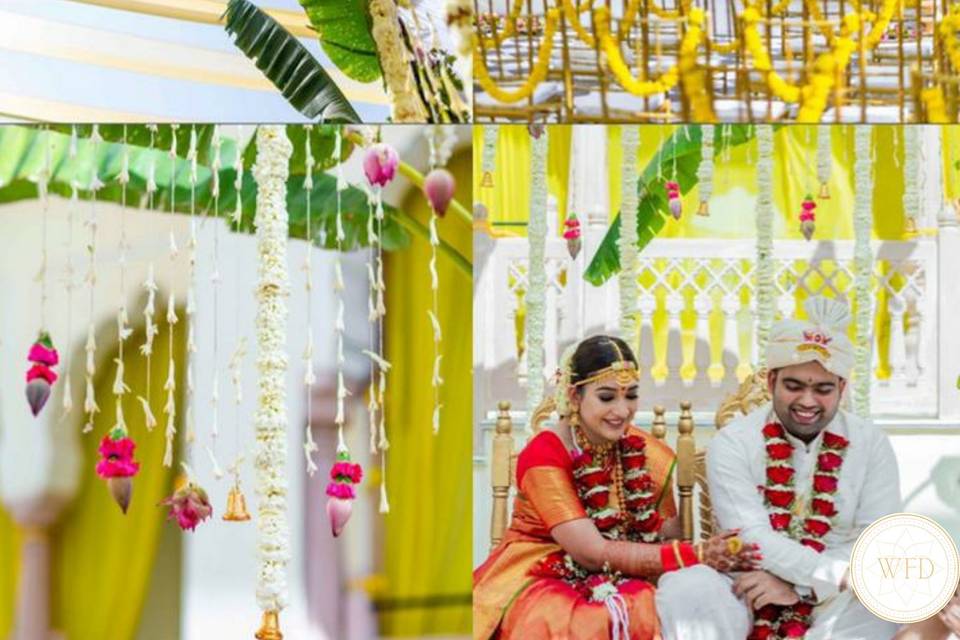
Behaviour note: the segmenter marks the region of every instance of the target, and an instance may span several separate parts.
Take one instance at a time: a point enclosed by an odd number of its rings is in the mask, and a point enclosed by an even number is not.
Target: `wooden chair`
[[[717,528],[713,515],[706,475],[706,449],[696,449],[693,433],[694,425],[689,402],[682,402],[681,413],[678,423],[677,460],[676,474],[679,500],[678,508],[684,540],[694,540],[695,525],[699,523],[698,537],[702,540],[711,536]],[[715,414],[714,423],[718,430],[725,426],[736,417],[747,414],[772,399],[767,387],[766,370],[761,369],[743,381],[738,389],[723,401]],[[699,509],[699,522],[694,520],[694,488],[698,489]]]
[[[490,529],[490,539],[491,549],[497,546],[502,539],[509,522],[509,502],[512,490],[515,486],[517,457],[519,453],[515,448],[512,420],[510,416],[510,403],[502,400],[498,405],[498,414],[492,443],[490,460],[492,495],[492,507]],[[655,406],[651,434],[659,440],[664,440],[666,435],[665,409],[661,406]],[[543,423],[549,416],[550,412],[542,411],[533,415],[531,421],[531,435],[538,433],[543,427]]]

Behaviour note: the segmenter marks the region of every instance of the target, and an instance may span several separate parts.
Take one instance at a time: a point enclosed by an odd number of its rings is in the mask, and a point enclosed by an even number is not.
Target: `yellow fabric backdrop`
[[[683,196],[684,214],[678,222],[669,217],[658,238],[742,239],[755,237],[755,216],[757,144],[755,140],[716,155],[710,216],[695,216],[699,203],[698,187]],[[513,235],[524,235],[529,211],[530,143],[526,126],[500,127],[492,188],[480,186],[483,127],[474,127],[475,181],[477,200],[487,206],[490,222],[501,232],[507,230]],[[794,125],[777,129],[774,137],[773,198],[775,239],[801,240],[798,217],[802,200],[807,193],[817,195],[819,188],[816,176],[816,126]],[[879,240],[907,240],[902,204],[903,178],[902,126],[873,127],[874,192],[873,237]],[[834,125],[832,135],[833,163],[829,185],[831,199],[817,201],[815,239],[853,239],[854,179],[854,127]],[[607,126],[607,182],[611,221],[619,210],[622,166],[621,125]],[[559,129],[558,144],[551,142],[548,161],[548,189],[553,196],[564,197],[570,159],[570,129]],[[960,125],[943,126],[943,160],[946,198],[960,197]],[[675,125],[641,125],[638,170],[642,172],[662,144],[677,129]],[[666,352],[668,325],[662,299],[654,319],[655,377],[667,376]],[[889,376],[887,349],[889,341],[885,295],[882,291],[876,303],[879,362],[877,376]],[[696,315],[684,312],[681,317],[685,378],[692,378]],[[722,348],[722,314],[716,312],[711,323],[711,340],[716,351]],[[748,353],[749,333],[741,336],[741,353]],[[694,289],[687,287],[687,307],[691,307]],[[797,293],[797,307],[802,315],[803,293]],[[522,326],[518,326],[518,340],[522,344]],[[666,292],[661,288],[656,295],[663,299]],[[552,139],[555,127],[549,127]]]
[[[21,536],[15,524],[6,512],[0,507],[0,638],[7,638],[11,631],[16,597],[16,586],[20,552]]]
[[[162,408],[167,397],[162,385],[166,379],[168,356],[168,324],[160,321],[160,334],[155,337],[151,376],[151,406],[161,424],[150,433],[145,430],[142,411],[133,394],[126,394],[122,405],[130,433],[137,444],[135,457],[141,464],[139,473],[134,477],[132,502],[125,517],[110,496],[105,483],[95,472],[99,442],[115,423],[115,397],[111,391],[116,369],[112,361],[117,355],[115,346],[111,345],[110,365],[99,368],[96,384],[96,393],[101,412],[97,415],[92,433],[82,436],[84,462],[80,489],[75,501],[55,531],[52,570],[52,616],[54,628],[65,633],[66,640],[131,640],[137,632],[155,560],[162,526],[166,516],[166,509],[156,505],[172,491],[174,471],[161,465],[165,445]],[[126,382],[135,393],[145,394],[147,369],[145,360],[134,346],[143,343],[143,330],[134,333],[126,342],[124,357]],[[175,359],[177,363],[177,390],[183,390],[184,336],[184,321],[175,325]],[[178,399],[178,410],[183,406],[181,393]],[[178,415],[178,431],[182,422]]]
[[[388,452],[387,477],[391,510],[384,522],[386,587],[382,595],[381,632],[386,635],[469,634],[471,627],[471,598],[472,444],[472,330],[471,279],[440,254],[438,261],[439,283],[439,317],[443,330],[441,375],[445,382],[441,392],[442,414],[439,436],[432,433],[433,390],[430,383],[433,364],[433,332],[426,312],[432,304],[428,266],[429,244],[416,236],[407,250],[386,255],[387,307],[385,354],[393,366],[388,381],[386,422],[391,445]],[[464,256],[472,257],[472,230],[455,216],[448,215],[439,223],[439,234]],[[465,152],[454,156],[448,166],[457,181],[456,196],[461,203],[471,203],[471,155]],[[403,209],[426,225],[429,214],[423,195],[415,191],[403,202]]]

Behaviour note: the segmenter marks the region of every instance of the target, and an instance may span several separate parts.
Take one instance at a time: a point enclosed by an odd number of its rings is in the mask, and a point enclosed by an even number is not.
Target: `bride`
[[[662,574],[701,563],[722,572],[757,569],[761,555],[754,546],[742,544],[735,532],[726,532],[694,545],[679,541],[680,532],[672,490],[673,450],[632,424],[637,405],[639,371],[635,356],[624,341],[610,336],[594,336],[579,343],[563,356],[554,398],[547,398],[534,415],[555,410],[561,419],[532,438],[519,456],[516,474],[518,491],[508,532],[486,561],[474,571],[474,639],[509,639],[644,640],[661,638],[655,606],[655,582]]]

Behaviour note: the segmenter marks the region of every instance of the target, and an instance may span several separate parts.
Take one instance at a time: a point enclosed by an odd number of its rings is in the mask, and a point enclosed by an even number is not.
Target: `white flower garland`
[[[198,350],[195,340],[196,286],[197,241],[195,213],[195,188],[197,180],[196,141],[195,126],[191,126],[191,132],[187,156],[190,167],[189,177],[190,189],[190,234],[188,240],[188,252],[189,282],[185,310],[187,329],[187,349],[186,390],[187,394],[186,457],[189,464],[193,465],[192,451],[196,436],[195,411],[195,355]],[[176,157],[171,159],[175,168]]]
[[[90,230],[90,241],[88,245],[89,261],[89,268],[86,279],[89,285],[90,303],[90,315],[87,339],[85,346],[86,358],[86,390],[84,405],[84,410],[87,419],[83,430],[84,434],[93,431],[93,421],[95,416],[100,410],[96,401],[93,380],[96,370],[95,353],[96,349],[95,334],[95,301],[94,296],[97,277],[96,270],[96,243],[97,229],[96,200],[97,192],[103,185],[98,176],[98,158],[99,146],[102,141],[97,124],[93,126],[91,140],[93,147],[93,168],[89,186],[91,193],[91,204],[90,215],[87,224]]]
[[[702,215],[709,215],[709,203],[712,196],[714,167],[714,125],[704,123],[701,127],[701,159],[698,169],[698,181],[700,197],[700,208],[698,212]]]
[[[129,181],[129,150],[126,139],[126,126],[124,126],[122,160],[121,172],[118,177],[121,189],[120,231],[119,250],[120,299],[117,317],[118,345],[118,358],[114,360],[117,366],[112,392],[115,396],[115,413],[116,417],[114,429],[126,434],[127,428],[123,412],[122,401],[123,395],[131,390],[124,381],[124,342],[133,333],[128,324],[129,320],[126,305],[126,288],[125,281],[127,243],[125,225],[125,212],[127,204],[127,189]]]
[[[495,170],[496,160],[496,149],[499,132],[499,127],[492,124],[484,124],[483,129],[482,166],[482,178],[481,187],[493,187],[493,174]]]
[[[543,377],[546,280],[545,251],[547,227],[547,187],[546,172],[547,130],[532,139],[531,190],[528,235],[529,248],[528,261],[528,287],[526,295],[526,318],[525,322],[527,369],[528,376],[527,389],[527,413],[530,417],[542,399],[544,383]]]
[[[916,221],[920,212],[921,202],[918,190],[918,158],[920,150],[920,132],[918,127],[900,127],[904,148],[904,175],[903,210],[904,216],[907,221],[912,221],[912,228],[916,230]]]
[[[306,204],[307,251],[303,267],[304,275],[304,288],[307,301],[307,340],[303,354],[304,378],[307,412],[305,432],[304,450],[307,474],[312,476],[319,470],[313,459],[313,454],[319,450],[313,438],[312,432],[313,398],[312,387],[316,380],[313,361],[314,349],[312,311],[313,284],[312,273],[312,253],[313,245],[311,201],[313,186],[313,172],[315,164],[311,146],[312,125],[304,125],[305,133],[305,175],[303,187]]]
[[[817,178],[823,191],[829,183],[831,174],[832,160],[831,126],[827,125],[817,125],[816,158],[817,174]]]
[[[872,128],[869,124],[855,127],[855,145],[856,151],[854,163],[855,181],[854,238],[854,293],[857,304],[856,319],[856,342],[854,358],[853,403],[855,412],[864,418],[870,416],[870,391],[871,383],[873,295],[871,284],[873,258],[870,242],[872,222],[873,187],[873,163],[870,152]]]
[[[69,339],[72,335],[73,319],[73,295],[75,272],[72,256],[72,251],[74,239],[74,228],[76,211],[78,207],[78,184],[74,179],[71,183],[71,194],[68,212],[68,235],[65,253],[67,257],[64,274],[64,284],[67,295],[66,324],[66,335]],[[69,349],[64,349],[64,363],[63,367],[64,387],[61,420],[69,415],[73,408],[73,395],[71,385],[70,367],[68,363],[70,356]],[[77,152],[77,136],[76,125],[72,125],[68,153],[71,162],[75,159]]]
[[[428,265],[431,281],[431,308],[427,312],[433,328],[433,371],[431,381],[434,398],[434,406],[432,419],[433,435],[439,434],[442,405],[440,401],[440,394],[443,383],[441,372],[442,353],[441,352],[442,330],[439,318],[439,301],[438,297],[439,281],[437,266],[438,248],[440,243],[437,225],[438,215],[435,211],[430,215],[429,226],[429,241],[431,253]],[[429,147],[431,171],[436,167],[437,153],[437,148],[435,136],[436,128],[428,128],[427,137]]]
[[[213,350],[214,372],[212,384],[211,400],[212,414],[210,432],[210,442],[205,448],[212,467],[214,477],[219,480],[224,476],[217,454],[217,444],[219,436],[219,402],[220,398],[219,385],[220,376],[219,363],[219,285],[221,278],[219,270],[219,237],[220,219],[219,201],[220,187],[219,174],[221,167],[221,148],[222,142],[219,127],[215,123],[211,143],[213,157],[211,163],[211,193],[214,199],[213,264],[210,280],[212,288],[213,306]],[[196,151],[194,150],[192,159],[194,176],[196,172]],[[195,147],[192,140],[191,145]]]
[[[372,20],[372,35],[376,43],[381,66],[391,102],[392,121],[396,123],[409,122],[424,122],[425,115],[416,93],[406,51],[399,28],[399,20],[394,0],[370,0],[369,9]]]
[[[638,289],[637,279],[638,257],[637,245],[638,241],[637,224],[638,194],[637,152],[639,143],[639,128],[635,125],[623,125],[621,145],[623,150],[621,192],[619,251],[620,255],[619,290],[620,314],[620,335],[627,343],[635,347],[637,335],[637,311]]]
[[[334,260],[334,289],[337,309],[335,322],[336,344],[337,384],[337,400],[335,421],[338,432],[338,440],[337,451],[347,450],[343,434],[343,429],[345,422],[345,410],[344,401],[351,394],[346,386],[343,373],[343,367],[345,360],[343,347],[344,343],[343,334],[345,330],[345,307],[343,299],[344,283],[341,262],[345,232],[343,225],[342,208],[342,193],[347,187],[347,183],[343,176],[342,163],[338,163],[337,168],[336,201],[336,252]],[[342,146],[342,133],[338,127],[335,134],[334,158],[340,158]]]
[[[154,276],[154,263],[150,262],[148,266],[148,275],[142,286],[146,290],[147,298],[143,312],[145,325],[145,339],[139,350],[141,354],[147,358],[146,375],[146,390],[144,395],[138,395],[137,399],[140,403],[145,417],[145,424],[148,431],[152,431],[158,424],[150,406],[153,341],[160,329],[154,322],[156,292],[158,288]],[[146,186],[146,190],[149,207],[153,211],[154,196],[157,188],[155,177],[156,159],[154,149],[157,124],[146,125],[150,133],[149,151],[150,161]]]
[[[766,124],[757,126],[756,133],[759,156],[756,173],[757,188],[756,215],[757,252],[756,263],[756,338],[759,367],[765,363],[767,343],[774,319],[775,285],[775,269],[773,257],[773,212],[771,186],[773,135],[771,126]]]
[[[172,287],[169,293],[166,315],[168,330],[168,369],[164,389],[168,393],[164,409],[166,415],[164,465],[169,468],[173,465],[173,448],[176,431],[176,367],[174,359],[174,325],[178,322],[174,289]],[[175,212],[177,140],[176,135],[178,125],[172,124],[171,129],[171,147],[168,153],[171,163],[170,192],[170,207],[171,219]],[[169,232],[169,256],[172,266],[179,252],[172,226]],[[191,277],[191,288],[188,294],[187,315],[191,314],[192,282]],[[189,390],[192,386],[192,376],[188,366],[187,385]],[[190,423],[187,425],[187,441],[191,439]],[[191,334],[188,340],[188,363],[192,339]]]
[[[258,447],[255,464],[257,474],[259,551],[260,563],[257,590],[257,602],[263,611],[281,611],[288,602],[286,566],[290,558],[289,527],[286,514],[287,479],[286,474],[286,432],[285,375],[287,366],[286,337],[288,278],[286,255],[288,216],[286,208],[286,184],[292,147],[282,125],[262,125],[257,128],[257,157],[253,172],[257,185],[256,229],[258,252],[258,274],[256,327],[258,348],[257,364],[259,375],[258,407],[254,419]]]

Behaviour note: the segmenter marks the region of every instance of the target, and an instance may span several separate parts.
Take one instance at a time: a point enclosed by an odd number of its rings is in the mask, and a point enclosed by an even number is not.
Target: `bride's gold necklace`
[[[621,451],[618,440],[614,442],[607,442],[597,445],[590,442],[578,424],[570,424],[571,430],[577,447],[585,451],[592,451],[603,459],[605,464],[612,464],[612,478],[613,484],[611,488],[610,505],[612,509],[620,512],[624,494],[624,475],[622,465]]]

